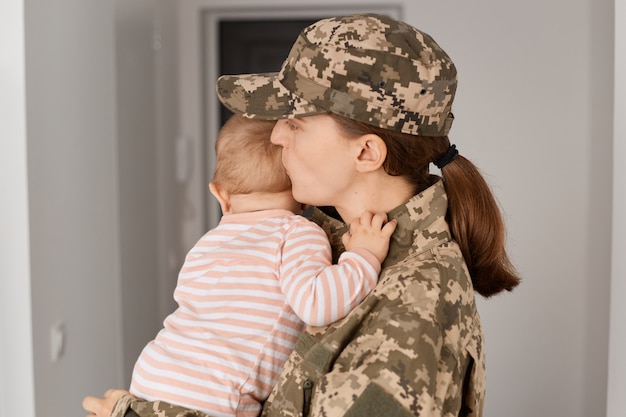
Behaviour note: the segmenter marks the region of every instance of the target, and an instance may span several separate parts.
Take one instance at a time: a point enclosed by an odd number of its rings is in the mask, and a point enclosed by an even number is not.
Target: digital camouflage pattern
[[[318,417],[413,416],[446,417],[466,416],[477,417],[482,415],[485,390],[485,374],[482,330],[475,303],[472,284],[458,245],[452,240],[446,220],[447,200],[443,182],[439,181],[387,215],[398,220],[377,288],[345,318],[325,328],[310,328],[301,336],[264,408],[263,417],[282,417],[305,416]],[[205,417],[199,413],[162,403],[147,403],[126,398],[127,402],[114,417],[122,417],[129,406],[141,417]],[[318,211],[313,216],[331,236],[336,245],[346,226]]]
[[[142,416],[161,417],[210,417],[205,414],[196,410],[192,410],[160,401],[148,402],[137,399],[130,395],[126,395],[119,399],[111,413],[111,417],[138,417]]]
[[[442,417],[482,415],[485,386],[483,339],[479,316],[476,309],[472,284],[458,245],[452,240],[446,220],[447,198],[442,181],[438,182],[389,214],[398,221],[377,287],[364,301],[344,319],[322,329],[311,328],[301,337],[264,409],[264,417],[309,415],[315,417],[338,416],[415,416]],[[330,219],[316,216],[326,230],[337,236],[343,232],[338,223]],[[310,405],[305,403],[310,391]]]
[[[380,127],[414,135],[433,136],[446,136],[453,121],[451,108],[457,85],[456,65],[429,35],[407,24],[381,15],[365,14],[324,19],[313,24],[301,31],[279,73],[220,76],[217,82],[217,94],[224,105],[234,112],[263,119],[275,119],[305,116],[330,112]]]

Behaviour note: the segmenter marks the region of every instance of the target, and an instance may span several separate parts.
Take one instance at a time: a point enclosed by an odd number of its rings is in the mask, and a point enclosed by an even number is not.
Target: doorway
[[[326,17],[358,13],[376,13],[388,15],[398,19],[402,18],[403,5],[398,3],[378,4],[363,0],[345,0],[340,7],[330,0],[304,1],[292,6],[286,6],[277,0],[268,0],[262,5],[251,0],[247,8],[240,4],[230,7],[224,4],[216,4],[215,0],[178,1],[179,51],[179,108],[180,138],[190,143],[180,147],[186,154],[176,156],[177,160],[186,166],[178,171],[187,172],[184,182],[184,197],[181,202],[180,214],[181,244],[190,248],[202,234],[217,224],[220,218],[219,205],[209,193],[207,185],[214,170],[214,145],[218,130],[229,115],[217,98],[215,91],[215,82],[219,75],[278,71],[300,31],[311,23]]]
[[[293,43],[301,30],[320,19],[317,18],[310,19],[290,19],[242,20],[224,19],[219,22],[219,74],[240,74],[274,72],[279,71],[284,60],[287,56]],[[220,127],[232,113],[220,103]]]

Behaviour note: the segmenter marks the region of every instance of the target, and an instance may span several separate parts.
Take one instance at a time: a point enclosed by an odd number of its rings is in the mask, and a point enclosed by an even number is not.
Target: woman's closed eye
[[[293,130],[297,130],[297,126],[293,121],[289,120],[285,120],[285,122],[288,128],[293,131]]]

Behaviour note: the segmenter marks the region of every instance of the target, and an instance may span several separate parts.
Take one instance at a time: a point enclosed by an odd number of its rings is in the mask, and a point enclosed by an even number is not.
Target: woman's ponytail
[[[500,210],[488,185],[474,164],[461,155],[457,155],[453,160],[442,168],[443,179],[448,197],[448,219],[453,236],[459,245],[466,261],[475,290],[487,298],[504,290],[510,291],[519,284],[520,280],[505,250],[505,229]]]

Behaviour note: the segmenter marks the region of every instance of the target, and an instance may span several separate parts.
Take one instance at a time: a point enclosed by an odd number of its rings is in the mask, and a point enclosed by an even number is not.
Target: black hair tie
[[[449,163],[453,161],[459,153],[457,149],[456,148],[456,144],[455,146],[454,144],[450,146],[446,152],[442,157],[438,159],[433,161],[434,165],[438,168],[441,169]]]

